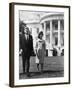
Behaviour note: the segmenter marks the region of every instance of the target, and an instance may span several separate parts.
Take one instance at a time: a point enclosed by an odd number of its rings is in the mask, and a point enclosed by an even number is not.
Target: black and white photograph
[[[59,77],[63,77],[64,75],[64,13],[52,12],[46,12],[24,11],[19,11],[19,38],[20,42],[19,47],[20,45],[19,49],[20,53],[19,54],[19,76],[20,74],[19,78],[21,79],[30,78],[44,78]]]
[[[13,10],[13,15],[14,15],[12,19],[13,19],[12,25],[11,28],[13,25],[13,31],[14,49],[14,60],[12,61],[14,65],[15,66],[12,66],[11,65],[11,69],[13,73],[12,75],[14,76],[11,76],[14,82],[15,83],[11,83],[15,86],[16,85],[35,85],[52,84],[65,83],[69,83],[69,62],[69,24],[69,6],[54,6],[33,4],[25,4],[19,5],[18,2],[16,6],[16,4],[13,4],[13,9],[11,7],[11,10]],[[12,68],[13,67],[13,70]]]

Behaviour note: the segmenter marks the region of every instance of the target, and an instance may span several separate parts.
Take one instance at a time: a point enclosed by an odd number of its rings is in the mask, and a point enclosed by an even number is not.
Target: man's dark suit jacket
[[[29,35],[29,39],[27,41],[25,35],[23,34],[21,35],[20,36],[20,49],[22,49],[23,50],[24,56],[29,57],[31,56],[33,49],[33,40],[31,35]]]

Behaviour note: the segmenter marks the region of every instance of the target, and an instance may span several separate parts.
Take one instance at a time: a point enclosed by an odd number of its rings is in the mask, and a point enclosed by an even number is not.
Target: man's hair
[[[29,29],[26,25],[25,29],[29,30]]]

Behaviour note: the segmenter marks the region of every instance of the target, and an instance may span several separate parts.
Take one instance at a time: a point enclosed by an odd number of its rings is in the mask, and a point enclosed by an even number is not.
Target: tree
[[[26,27],[26,23],[25,23],[22,21],[20,21],[19,24],[19,32],[23,33],[24,27]]]

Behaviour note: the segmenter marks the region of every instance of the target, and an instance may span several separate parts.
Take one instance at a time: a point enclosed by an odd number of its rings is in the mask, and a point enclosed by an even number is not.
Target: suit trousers
[[[26,69],[26,73],[29,73],[30,63],[30,56],[29,56],[22,54],[22,58],[23,66],[23,72],[24,74]]]

